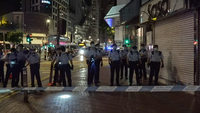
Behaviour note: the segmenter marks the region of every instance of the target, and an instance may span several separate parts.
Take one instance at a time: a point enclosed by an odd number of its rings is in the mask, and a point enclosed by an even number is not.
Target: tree
[[[12,32],[8,32],[7,36],[7,40],[10,42],[15,43],[13,44],[18,44],[22,42],[23,40],[23,33],[22,32],[14,31],[10,31]]]
[[[109,27],[107,23],[106,24],[105,20],[102,20],[100,26],[101,29],[103,34],[105,35],[106,34],[108,39],[113,40],[114,40],[115,32],[115,31],[114,27]],[[104,35],[104,37],[105,37],[105,36]]]

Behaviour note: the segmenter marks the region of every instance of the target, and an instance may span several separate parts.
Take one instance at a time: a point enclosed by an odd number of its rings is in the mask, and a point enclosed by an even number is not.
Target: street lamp
[[[49,23],[50,23],[50,20],[48,18],[46,22]]]

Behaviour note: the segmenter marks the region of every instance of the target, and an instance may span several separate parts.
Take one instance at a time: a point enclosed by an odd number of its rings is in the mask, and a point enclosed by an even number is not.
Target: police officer
[[[110,84],[111,82],[110,86],[113,86],[114,80],[114,73],[116,70],[116,82],[117,86],[120,86],[119,81],[119,72],[121,60],[121,54],[119,50],[117,50],[117,45],[115,44],[112,45],[113,51],[112,49],[108,56],[109,57],[108,61],[109,59],[109,63],[111,66],[111,73]]]
[[[29,56],[27,60],[28,64],[27,63],[26,68],[29,64],[30,65],[31,77],[31,86],[34,87],[35,87],[34,80],[34,76],[35,76],[37,81],[38,87],[42,87],[42,85],[40,75],[40,70],[39,72],[40,66],[40,56],[36,53],[34,47],[33,50],[32,48]]]
[[[138,71],[140,62],[141,64],[139,53],[137,50],[137,47],[135,46],[133,46],[131,51],[128,53],[127,58],[127,64],[129,65],[130,69],[129,82],[129,86],[132,86],[133,78],[134,71],[135,71],[136,77],[136,79],[137,85],[141,85],[139,76]]]
[[[2,82],[3,84],[4,80],[4,64],[5,62],[3,60],[4,54],[2,50],[2,48],[0,48],[0,82]]]
[[[21,43],[18,47],[17,59],[18,63],[18,69],[17,82],[16,80],[18,86],[19,80],[20,74],[21,76],[21,86],[23,86],[23,70],[21,70],[25,67],[26,59],[26,54],[24,53],[27,53],[23,50],[23,46]]]
[[[148,60],[148,68],[150,65],[150,70],[149,85],[153,84],[152,83],[152,81],[154,74],[155,76],[155,85],[159,85],[158,82],[158,76],[160,68],[160,65],[163,69],[164,65],[163,58],[164,58],[162,52],[160,51],[158,51],[158,45],[154,45],[153,49],[154,49],[151,53]],[[160,60],[161,62],[163,64],[160,64]]]
[[[95,79],[94,81],[96,86],[99,86],[98,82],[99,82],[96,76],[96,69],[95,60],[99,59],[100,58],[101,58],[99,51],[96,50],[98,49],[96,49],[93,41],[91,41],[90,45],[92,46],[87,50],[85,55],[87,59],[88,69],[88,86],[89,86],[93,83],[93,79]]]
[[[54,64],[55,73],[54,73],[54,81],[53,81],[53,84],[51,86],[56,86],[56,83],[58,82],[58,74],[59,74],[59,71],[60,69],[59,69],[59,58],[60,58],[62,51],[61,51],[61,48],[59,48],[59,47],[57,48],[57,53],[55,54],[52,62],[52,64]],[[54,63],[55,63],[55,64]]]
[[[3,85],[3,87],[6,87],[8,82],[8,80],[10,76],[11,72],[12,74],[12,80],[11,87],[13,87],[18,86],[16,81],[18,73],[18,72],[17,68],[18,70],[17,63],[17,56],[16,49],[15,48],[11,48],[11,53],[8,53],[6,56],[5,60],[7,63],[7,71],[5,81]]]
[[[146,71],[146,69],[145,65],[146,67],[145,63],[147,62],[148,55],[147,54],[147,50],[145,49],[145,45],[143,44],[141,44],[141,49],[139,50],[139,54],[141,58],[140,71],[140,77],[141,79],[143,75],[145,80],[147,79]]]
[[[122,54],[122,58],[121,71],[121,79],[123,79],[123,71],[125,66],[125,79],[128,79],[127,76],[128,73],[126,72],[128,72],[127,61],[126,62],[128,51],[129,53],[128,48],[126,45],[123,45],[124,48],[121,53]]]
[[[95,60],[96,70],[96,78],[98,82],[99,83],[100,83],[99,79],[100,69],[100,64],[102,68],[103,64],[102,56],[103,56],[102,52],[100,48],[100,44],[99,43],[95,45],[95,46],[97,50],[100,54],[100,58]]]
[[[66,50],[64,46],[61,46],[61,50],[62,52],[58,60],[59,64],[58,62],[60,70],[60,78],[63,83],[63,86],[66,87],[66,83],[65,74],[67,75],[68,85],[70,88],[72,85],[71,74],[71,70],[73,70],[73,65],[72,56],[68,53],[65,52],[65,50]],[[70,60],[70,64],[69,63]],[[71,66],[69,65],[71,64]]]

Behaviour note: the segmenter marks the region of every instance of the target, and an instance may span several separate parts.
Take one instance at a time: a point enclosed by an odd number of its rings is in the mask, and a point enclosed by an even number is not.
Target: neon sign
[[[44,0],[40,1],[43,3],[50,4],[52,3],[48,0]]]

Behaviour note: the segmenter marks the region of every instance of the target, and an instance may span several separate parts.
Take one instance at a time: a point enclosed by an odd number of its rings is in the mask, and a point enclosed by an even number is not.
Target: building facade
[[[197,50],[195,50],[196,46],[195,33],[194,27],[195,29],[195,9],[190,7],[191,2],[185,2],[185,0],[173,1],[175,0],[153,0],[146,3],[141,7],[140,14],[140,23],[143,28],[144,32],[144,37],[146,41],[147,47],[151,52],[152,45],[156,44],[159,45],[159,50],[164,54],[164,60],[165,68],[161,69],[160,76],[160,82],[172,85],[172,84],[181,83],[186,85],[191,84],[196,84],[197,79],[196,78],[197,74],[195,69],[198,68],[195,66],[196,58],[195,59]]]

